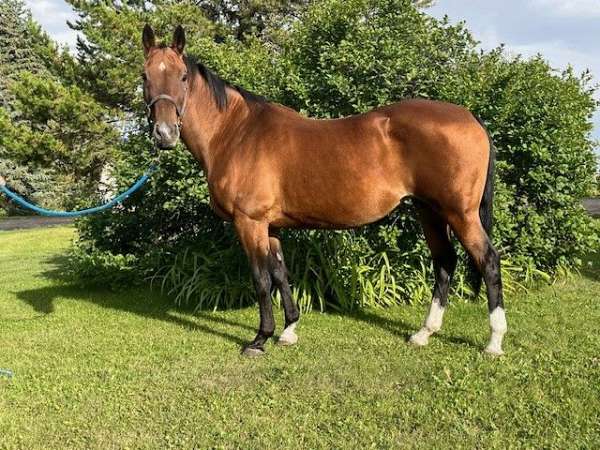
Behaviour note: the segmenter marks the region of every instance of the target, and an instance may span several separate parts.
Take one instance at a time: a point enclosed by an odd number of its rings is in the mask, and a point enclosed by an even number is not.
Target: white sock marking
[[[284,343],[290,345],[294,344],[298,341],[298,337],[295,332],[296,327],[298,323],[299,322],[296,322],[292,324],[285,328],[279,339],[279,342]]]
[[[432,301],[429,311],[423,326],[418,332],[411,336],[410,342],[416,345],[423,346],[427,344],[429,336],[441,329],[445,308],[441,306],[439,299],[435,298]]]
[[[489,318],[490,320],[491,335],[489,343],[485,350],[486,352],[497,355],[503,355],[502,344],[503,337],[507,330],[507,325],[504,308],[496,307],[490,314]]]

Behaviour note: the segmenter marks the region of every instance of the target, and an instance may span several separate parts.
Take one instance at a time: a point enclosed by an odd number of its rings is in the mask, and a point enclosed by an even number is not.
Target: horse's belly
[[[375,188],[370,190],[356,186],[342,192],[314,192],[304,197],[301,201],[296,203],[290,202],[289,207],[284,210],[281,219],[277,220],[275,226],[327,228],[350,228],[368,224],[377,221],[389,214],[408,193],[403,189]]]

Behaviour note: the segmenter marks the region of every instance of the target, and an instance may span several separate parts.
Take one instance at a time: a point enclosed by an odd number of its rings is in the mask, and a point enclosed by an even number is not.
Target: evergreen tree
[[[43,59],[35,52],[39,47],[40,33],[36,32],[30,12],[26,9],[23,0],[0,0],[0,106],[12,111],[12,104],[15,98],[10,86],[22,72],[41,73],[46,71]]]

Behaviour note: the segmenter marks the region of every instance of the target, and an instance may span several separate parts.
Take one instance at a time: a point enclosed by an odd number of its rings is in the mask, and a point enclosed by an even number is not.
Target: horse
[[[145,59],[142,73],[144,98],[147,106],[152,138],[160,149],[172,149],[180,139],[201,165],[208,184],[211,208],[222,219],[232,222],[250,265],[259,306],[260,322],[256,336],[241,352],[249,357],[265,354],[265,344],[276,331],[270,291],[277,289],[281,295],[285,319],[284,329],[277,342],[282,345],[294,345],[299,340],[296,331],[300,316],[291,292],[279,233],[281,229],[346,229],[363,226],[384,218],[408,196],[417,200],[418,214],[433,261],[435,281],[432,302],[422,327],[408,341],[417,346],[426,346],[430,336],[439,331],[448,301],[449,284],[456,267],[457,257],[451,238],[453,234],[466,250],[476,271],[478,287],[482,277],[486,285],[491,337],[484,351],[492,355],[503,355],[502,341],[507,328],[503,301],[499,254],[491,242],[495,149],[484,123],[465,108],[449,103],[420,99],[410,99],[345,118],[323,120],[308,118],[293,110],[228,83],[184,51],[186,40],[181,24],[175,29],[171,44],[157,44],[153,29],[146,24],[141,35]]]

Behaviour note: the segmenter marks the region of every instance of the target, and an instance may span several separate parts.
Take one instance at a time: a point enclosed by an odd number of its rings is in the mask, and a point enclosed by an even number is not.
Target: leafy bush
[[[191,36],[189,51],[226,78],[315,117],[336,117],[357,113],[407,97],[434,98],[464,105],[486,121],[498,149],[495,210],[496,229],[494,239],[503,255],[505,279],[510,290],[564,267],[576,266],[580,255],[599,242],[599,229],[584,212],[580,199],[592,191],[596,164],[590,137],[591,119],[595,106],[589,73],[578,77],[570,70],[558,74],[540,56],[527,60],[507,56],[501,48],[486,54],[476,50],[475,41],[463,25],[451,25],[418,12],[408,0],[320,0],[312,3],[299,19],[241,41],[227,38],[216,44],[211,35]],[[151,276],[181,303],[193,303],[203,308],[227,307],[249,303],[253,298],[246,262],[231,228],[211,214],[207,204],[208,191],[197,164],[181,149],[161,154],[161,171],[144,193],[134,196],[123,209],[80,222],[81,243],[92,252],[135,255],[137,271],[146,276]],[[386,305],[427,298],[431,283],[430,258],[409,203],[379,223],[354,231],[287,231],[282,237],[294,295],[305,310],[314,306],[350,309],[366,305]],[[131,133],[122,147],[123,160],[115,174],[121,187],[126,186],[147,165],[149,145],[140,131]],[[177,21],[194,28],[194,17],[178,10]],[[459,294],[469,293],[460,271],[455,282]],[[146,16],[124,14],[117,18],[129,17],[140,30]],[[122,70],[139,70],[139,58],[130,58]],[[159,6],[155,17],[169,17],[169,4]],[[122,75],[115,69],[115,80],[105,79],[103,83],[119,83]],[[138,48],[137,35],[123,45]],[[103,34],[103,50],[111,50]],[[108,14],[104,9],[98,21]]]
[[[87,286],[97,286],[108,287],[116,290],[123,286],[130,286],[146,282],[138,266],[138,259],[135,255],[129,254],[114,254],[108,251],[99,251],[87,245],[79,245],[71,250],[69,261],[66,268],[66,276],[71,277],[74,282],[83,282]]]

